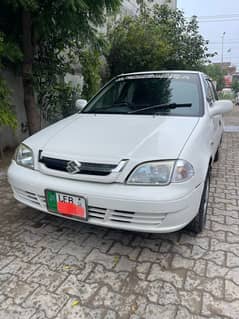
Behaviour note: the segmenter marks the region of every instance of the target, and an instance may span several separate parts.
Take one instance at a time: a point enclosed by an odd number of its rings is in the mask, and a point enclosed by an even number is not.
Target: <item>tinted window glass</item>
[[[101,93],[97,95],[85,109],[83,112],[88,113],[116,113],[125,114],[139,111],[143,108],[146,108],[139,114],[153,114],[158,113],[161,115],[197,116],[203,114],[202,106],[202,102],[200,82],[199,78],[197,74],[181,74],[177,73],[171,74],[165,74],[147,75],[133,75],[117,78],[106,87],[105,87]],[[150,108],[155,105],[161,105],[164,104],[164,107]],[[176,108],[171,108],[169,104],[174,104]],[[183,107],[185,103],[187,106]]]
[[[212,82],[213,81],[208,80],[209,86],[211,90],[213,97],[214,101],[218,99],[216,91],[214,86]]]
[[[206,92],[208,101],[211,102],[215,101],[214,91],[213,90],[209,80],[205,80],[206,88]]]

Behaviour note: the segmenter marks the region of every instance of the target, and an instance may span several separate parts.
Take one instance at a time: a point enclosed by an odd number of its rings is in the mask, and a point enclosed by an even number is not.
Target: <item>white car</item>
[[[49,127],[26,139],[18,148],[8,171],[8,176],[15,198],[25,204],[47,213],[91,224],[127,230],[157,233],[173,232],[183,228],[189,224],[191,230],[197,233],[203,230],[206,219],[209,188],[210,167],[218,157],[218,151],[223,132],[222,113],[229,111],[233,108],[231,101],[218,101],[213,85],[209,78],[200,72],[184,71],[156,71],[119,75],[102,88],[96,96],[86,105],[86,101],[78,99],[77,104],[81,111]]]
[[[235,98],[235,105],[239,105],[239,92],[237,92]]]

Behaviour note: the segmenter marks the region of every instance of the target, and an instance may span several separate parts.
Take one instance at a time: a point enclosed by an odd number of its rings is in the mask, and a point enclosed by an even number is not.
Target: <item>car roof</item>
[[[164,70],[160,71],[148,71],[138,72],[126,73],[120,74],[114,77],[112,80],[122,77],[133,76],[143,75],[158,74],[171,74],[169,73],[176,74],[196,74],[204,78],[204,79],[208,79],[211,80],[209,76],[208,75],[204,73],[199,71],[185,70]]]
[[[125,76],[136,75],[153,74],[170,73],[174,73],[189,74],[187,73],[196,74],[201,74],[205,76],[207,76],[207,75],[199,71],[183,70],[164,70],[160,71],[146,71],[140,72],[124,73],[119,75],[116,77]]]

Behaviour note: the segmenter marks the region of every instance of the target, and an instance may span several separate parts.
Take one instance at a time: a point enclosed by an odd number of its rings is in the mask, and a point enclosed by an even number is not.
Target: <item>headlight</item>
[[[142,185],[168,185],[171,181],[176,183],[185,181],[191,178],[194,174],[194,170],[191,164],[186,161],[182,160],[175,161],[162,161],[146,163],[137,166],[127,179],[127,184]]]
[[[23,144],[20,144],[17,149],[15,155],[15,159],[16,163],[25,167],[27,167],[33,169],[34,169],[34,162],[33,153],[31,149],[27,146]]]
[[[156,162],[152,162],[143,164],[136,167],[134,171],[132,172],[127,181],[128,184],[154,185],[164,185],[169,184],[171,177],[174,165],[174,161],[160,161]]]

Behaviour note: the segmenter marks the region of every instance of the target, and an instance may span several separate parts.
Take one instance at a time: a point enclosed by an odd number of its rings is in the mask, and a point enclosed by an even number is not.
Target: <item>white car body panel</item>
[[[198,122],[198,118],[188,117],[166,117],[130,115],[104,115],[98,114],[94,115],[88,114],[78,114],[72,116],[72,121],[68,120],[64,127],[60,121],[55,127],[51,135],[44,134],[45,140],[42,135],[42,131],[27,139],[25,143],[35,150],[35,146],[38,145],[36,150],[43,149],[44,154],[51,156],[59,156],[64,159],[79,159],[83,161],[88,161],[116,163],[125,158],[138,158],[140,161],[145,160],[177,158],[184,144],[185,139],[189,136]]]

